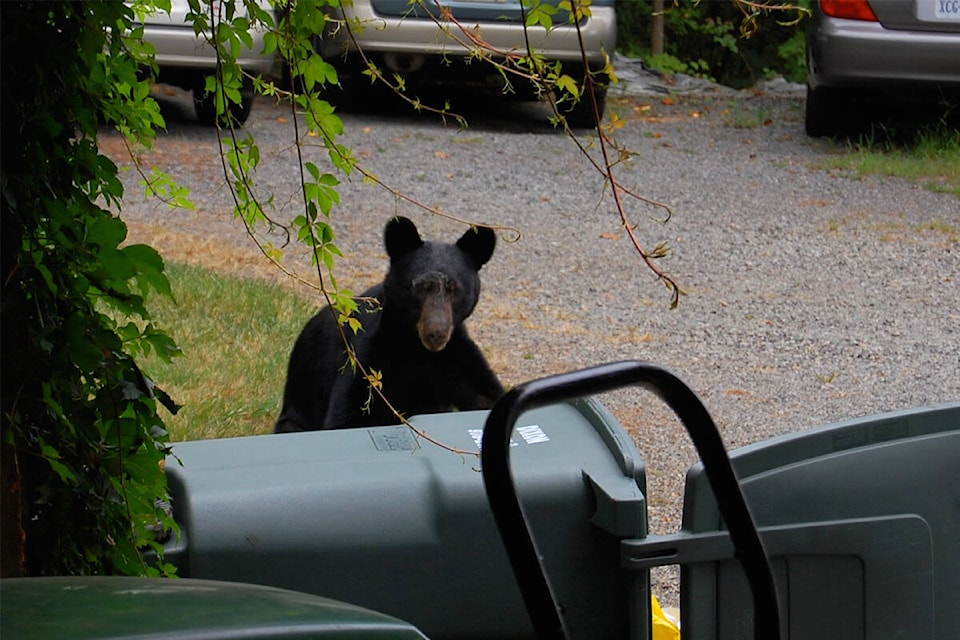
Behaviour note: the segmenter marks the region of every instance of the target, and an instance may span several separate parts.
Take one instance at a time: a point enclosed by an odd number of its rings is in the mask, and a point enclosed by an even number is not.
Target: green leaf
[[[77,477],[69,467],[61,461],[61,455],[55,448],[47,444],[40,438],[40,448],[42,457],[47,461],[51,468],[61,479],[64,483],[76,483]]]
[[[526,26],[530,27],[539,25],[548,30],[552,29],[553,23],[553,16],[557,13],[557,8],[551,4],[540,0],[523,0],[523,4],[529,7],[526,18]]]
[[[558,88],[571,95],[575,101],[580,98],[580,88],[577,80],[568,75],[564,74],[559,77],[556,82]]]
[[[150,197],[156,197],[171,206],[194,210],[196,207],[189,197],[189,189],[181,186],[168,174],[154,167],[153,171],[149,179],[141,182],[145,189],[145,196]]]
[[[86,241],[102,248],[116,248],[126,238],[127,232],[127,228],[124,222],[118,218],[107,214],[108,215],[100,215],[89,224],[86,229]]]
[[[302,80],[307,91],[313,91],[317,85],[337,84],[338,80],[336,69],[319,55],[314,54],[296,66],[297,72]]]
[[[307,123],[310,130],[315,132],[325,134],[328,138],[333,138],[343,133],[343,123],[339,116],[334,113],[334,108],[327,102],[314,97],[309,102],[307,109]]]
[[[183,355],[181,350],[174,340],[164,332],[156,329],[152,324],[148,324],[143,333],[143,341],[151,347],[156,355],[162,360],[169,363],[173,358]],[[176,413],[174,410],[170,412]]]
[[[173,296],[170,286],[169,280],[164,273],[164,266],[163,259],[155,249],[145,244],[126,245],[122,250],[134,268],[139,272],[137,278],[147,283],[162,295],[172,298]]]
[[[124,252],[121,250],[110,248],[102,248],[97,255],[99,262],[99,267],[95,272],[104,282],[114,287],[119,291],[124,291],[126,288],[119,284],[132,278],[137,274],[133,264]]]

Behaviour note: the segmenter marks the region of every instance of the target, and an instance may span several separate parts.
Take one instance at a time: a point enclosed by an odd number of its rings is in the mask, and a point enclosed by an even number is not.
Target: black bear
[[[385,226],[384,241],[390,264],[384,281],[361,295],[379,302],[360,303],[362,329],[358,334],[345,330],[359,361],[369,370],[381,373],[382,392],[393,407],[405,417],[417,414],[490,408],[504,390],[477,345],[471,340],[463,323],[477,305],[480,291],[479,269],[491,258],[497,238],[491,229],[481,227],[468,230],[455,244],[423,241],[414,223],[405,217],[394,217]],[[282,410],[274,431],[285,432],[392,424],[399,422],[388,406],[371,389],[369,383],[349,366],[333,308],[326,307],[307,323],[294,345],[289,363]]]

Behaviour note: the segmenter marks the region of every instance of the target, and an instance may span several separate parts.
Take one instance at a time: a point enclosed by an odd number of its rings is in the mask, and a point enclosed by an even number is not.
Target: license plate
[[[933,18],[938,21],[951,22],[955,22],[960,23],[960,0],[932,0],[934,5]]]

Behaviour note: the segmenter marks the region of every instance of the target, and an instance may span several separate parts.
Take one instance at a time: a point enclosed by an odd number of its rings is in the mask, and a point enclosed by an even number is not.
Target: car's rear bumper
[[[481,22],[471,21],[461,26],[477,38],[476,42],[453,22],[438,23],[430,19],[380,17],[367,3],[358,3],[346,9],[349,25],[360,24],[365,25],[362,30],[353,30],[352,34],[342,25],[322,39],[319,50],[323,56],[332,59],[359,47],[364,53],[382,54],[470,56],[481,51],[479,40],[486,44],[492,55],[526,54],[522,37],[518,38],[520,31],[518,23]],[[594,6],[591,17],[581,22],[579,30],[573,25],[556,25],[548,31],[542,27],[528,27],[527,34],[531,49],[545,59],[573,62],[582,60],[581,48],[585,52],[589,64],[598,65],[604,62],[604,52],[612,53],[616,45],[616,15],[613,7]]]
[[[855,20],[822,17],[814,26],[808,44],[808,82],[812,88],[827,87],[880,87],[929,85],[960,88],[960,32],[921,32],[886,29],[878,23]]]

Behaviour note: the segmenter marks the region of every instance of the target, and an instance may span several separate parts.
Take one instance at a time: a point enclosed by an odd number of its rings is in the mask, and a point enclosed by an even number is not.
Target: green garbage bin
[[[199,580],[92,576],[79,577],[21,578],[0,581],[0,637],[13,640],[149,640],[319,640],[325,638],[368,640],[424,640],[425,636],[407,623],[351,605],[315,596],[268,587]]]

